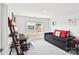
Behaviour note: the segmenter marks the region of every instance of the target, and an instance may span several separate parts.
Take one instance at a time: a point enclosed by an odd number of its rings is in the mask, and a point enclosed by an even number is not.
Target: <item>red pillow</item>
[[[61,37],[64,38],[66,37],[67,33],[66,31],[62,31],[61,33]]]

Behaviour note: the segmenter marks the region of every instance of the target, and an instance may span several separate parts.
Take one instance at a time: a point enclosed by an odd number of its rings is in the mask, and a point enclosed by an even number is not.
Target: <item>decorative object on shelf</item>
[[[72,25],[76,25],[77,19],[75,18],[71,19],[68,19],[69,24]]]
[[[56,21],[52,21],[52,25],[55,26],[56,25]]]

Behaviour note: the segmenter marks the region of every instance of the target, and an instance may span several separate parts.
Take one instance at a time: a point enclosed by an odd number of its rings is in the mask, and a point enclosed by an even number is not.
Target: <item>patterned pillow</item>
[[[61,32],[57,31],[55,32],[55,36],[60,37]]]

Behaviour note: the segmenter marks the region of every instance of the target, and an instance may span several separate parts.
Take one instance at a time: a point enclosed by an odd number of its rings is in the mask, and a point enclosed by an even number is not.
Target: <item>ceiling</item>
[[[10,3],[8,4],[7,4],[9,9],[10,10],[8,11],[13,10],[13,12],[17,15],[25,16],[38,17],[51,18],[55,16],[58,16],[72,13],[78,13],[79,11],[79,3]]]

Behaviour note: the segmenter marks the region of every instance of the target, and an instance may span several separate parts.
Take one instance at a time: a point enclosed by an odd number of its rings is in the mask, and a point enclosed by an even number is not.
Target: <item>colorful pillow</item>
[[[60,38],[65,38],[70,36],[70,32],[69,31],[67,35],[67,31],[61,30],[56,30],[53,32],[53,36],[62,37]]]
[[[61,30],[55,30],[53,34],[55,36],[56,36],[60,37],[61,33]]]
[[[60,37],[61,32],[57,31],[55,32],[55,36]]]
[[[61,34],[61,38],[65,38],[67,36],[67,32],[66,31],[62,31]]]

